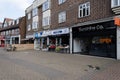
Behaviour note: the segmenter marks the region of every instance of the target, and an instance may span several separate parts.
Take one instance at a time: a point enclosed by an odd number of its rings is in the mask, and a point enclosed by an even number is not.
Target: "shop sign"
[[[54,30],[52,31],[52,35],[57,35],[64,34],[68,34],[69,32],[69,28],[64,28],[66,29],[60,29]]]
[[[92,26],[84,27],[80,27],[79,30],[81,32],[86,31],[90,31],[99,30],[103,30],[104,28],[104,26],[102,25],[95,25],[97,26]]]
[[[41,33],[37,32],[35,33],[34,34],[34,38],[38,38],[42,37],[43,33],[44,32],[39,32]]]
[[[51,35],[51,31],[43,31],[42,36],[40,37],[45,37],[49,35]]]

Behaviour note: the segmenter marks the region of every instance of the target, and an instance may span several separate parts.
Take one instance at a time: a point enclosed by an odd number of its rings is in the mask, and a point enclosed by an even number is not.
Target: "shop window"
[[[90,14],[90,2],[86,2],[88,3],[80,4],[79,7],[79,11],[78,16],[79,18],[87,16],[91,15]]]

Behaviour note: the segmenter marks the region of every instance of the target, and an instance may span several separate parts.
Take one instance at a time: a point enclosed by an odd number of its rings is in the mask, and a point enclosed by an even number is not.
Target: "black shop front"
[[[75,27],[72,29],[73,33],[73,53],[77,53],[89,55],[95,56],[106,57],[112,58],[116,58],[116,26],[114,25],[114,21],[107,21],[109,22],[104,22],[95,24],[87,25],[76,27]]]

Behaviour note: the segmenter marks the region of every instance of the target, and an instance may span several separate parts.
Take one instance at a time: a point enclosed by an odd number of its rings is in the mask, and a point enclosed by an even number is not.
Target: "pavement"
[[[45,52],[32,50],[20,51],[8,52],[6,51],[2,48],[0,48],[0,80],[120,80],[120,61],[111,58],[107,58],[91,56],[76,54],[67,54],[51,52]]]

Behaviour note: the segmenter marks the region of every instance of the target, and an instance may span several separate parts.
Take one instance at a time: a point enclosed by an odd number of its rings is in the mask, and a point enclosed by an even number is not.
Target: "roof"
[[[9,18],[5,18],[6,21],[13,21],[14,19]]]

